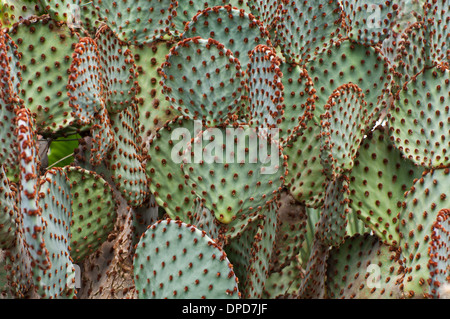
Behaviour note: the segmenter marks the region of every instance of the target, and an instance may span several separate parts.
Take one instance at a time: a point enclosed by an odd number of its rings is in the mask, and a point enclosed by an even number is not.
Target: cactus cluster
[[[235,298],[450,298],[450,94],[449,1],[443,0],[368,1],[364,0],[217,0],[213,1],[163,0],[39,0],[1,1],[0,7],[0,298]]]

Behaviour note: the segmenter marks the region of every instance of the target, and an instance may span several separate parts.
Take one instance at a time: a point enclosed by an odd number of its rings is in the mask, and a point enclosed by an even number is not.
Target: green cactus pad
[[[272,272],[267,279],[264,287],[264,291],[263,298],[270,299],[281,299],[285,298],[289,295],[294,294],[298,295],[298,290],[300,286],[302,280],[303,270],[300,266],[296,260],[276,272]]]
[[[388,115],[391,137],[396,147],[400,149],[404,156],[408,158],[417,164],[431,168],[450,164],[450,157],[448,154],[450,150],[450,140],[448,137],[448,117],[450,113],[450,70],[437,68],[427,69],[405,85],[404,87],[396,96],[395,102],[391,108]]]
[[[186,26],[185,31],[182,36],[185,39],[199,36],[204,39],[213,39],[224,45],[226,49],[230,50],[235,58],[239,59],[242,67],[245,68],[250,61],[248,54],[253,49],[259,44],[271,46],[268,31],[260,21],[256,20],[253,15],[228,5],[208,8],[196,14]]]
[[[221,226],[215,217],[213,213],[202,204],[200,199],[196,198],[195,201],[195,207],[191,219],[190,223],[201,231],[205,231],[208,237],[217,242],[221,234]]]
[[[23,226],[23,238],[26,244],[26,248],[34,264],[44,270],[50,267],[49,253],[45,245],[43,234],[45,225],[41,215],[41,210],[39,206],[38,189],[38,183],[39,161],[36,144],[36,136],[34,132],[34,122],[28,109],[21,108],[17,113],[17,122],[16,134],[18,142],[18,148],[20,171],[20,186],[18,195],[20,202],[20,213]]]
[[[81,31],[85,32],[85,34],[89,34],[93,39],[95,36],[95,34],[102,22],[100,21],[96,10],[93,1],[89,0],[81,0],[81,4],[79,10],[75,11],[72,19],[74,28],[81,28]]]
[[[81,0],[38,0],[44,9],[49,13],[51,18],[56,21],[74,22],[76,11],[81,6]]]
[[[208,125],[220,124],[230,118],[232,114],[236,112],[242,95],[242,79],[244,75],[239,62],[222,44],[212,39],[207,40],[196,37],[186,39],[180,42],[170,50],[166,60],[162,65],[160,74],[162,78],[161,83],[165,95],[172,107],[184,115],[196,120],[202,120]]]
[[[270,259],[274,249],[275,233],[278,227],[277,214],[277,204],[273,202],[267,205],[261,210],[257,216],[249,217],[245,227],[232,236],[231,238],[229,232],[226,240],[227,244],[224,248],[227,253],[239,279],[239,288],[243,298],[261,298],[263,293],[266,281],[270,273]]]
[[[321,208],[314,208],[306,207],[307,218],[306,222],[301,229],[299,236],[301,241],[299,254],[297,255],[300,265],[304,269],[306,269],[309,258],[311,254],[312,249],[315,238],[315,229],[318,222],[320,218],[321,212]]]
[[[267,279],[270,273],[270,260],[274,247],[274,243],[279,224],[277,218],[277,204],[273,202],[264,207],[263,215],[264,219],[261,230],[258,233],[253,245],[252,259],[251,266],[248,271],[247,280],[248,283],[243,291],[241,291],[242,295],[248,298],[257,299],[261,299]]]
[[[280,68],[283,75],[282,82],[284,89],[284,114],[282,115],[282,119],[278,126],[280,130],[280,139],[285,142],[291,134],[300,129],[303,129],[307,122],[312,118],[315,107],[316,96],[312,81],[306,69],[294,64],[282,62]]]
[[[178,6],[176,7],[176,11],[177,15],[174,17],[173,21],[176,30],[176,34],[183,34],[185,26],[199,11],[205,10],[204,9],[213,7],[227,4],[230,1],[224,0],[210,0],[206,1],[202,0],[189,0],[187,1],[178,1]]]
[[[87,256],[96,251],[106,239],[109,234],[113,229],[117,214],[117,204],[110,185],[101,177],[97,173],[73,166],[66,166],[63,169],[68,178],[71,187],[70,191],[72,199],[72,206],[73,212],[71,228],[72,239],[70,244],[71,252],[70,254],[74,262],[80,262]]]
[[[281,60],[276,54],[274,50],[265,45],[258,45],[250,53],[250,62],[247,68],[246,87],[249,103],[250,125],[256,127],[275,127],[282,122],[284,111],[283,97],[284,89],[282,82],[283,75],[280,69]]]
[[[167,121],[172,119],[181,114],[177,111],[170,107],[170,102],[165,99],[165,95],[161,92],[159,71],[161,65],[165,60],[166,55],[169,54],[170,48],[174,45],[174,41],[158,41],[144,45],[131,47],[139,75],[137,79],[138,85],[136,96],[140,114],[140,121],[142,126],[141,130],[144,134],[144,140],[148,137],[155,133],[156,129],[163,126]]]
[[[416,22],[407,27],[399,36],[395,44],[395,54],[392,62],[395,69],[394,78],[396,83],[391,90],[395,93],[407,82],[424,70],[424,68],[432,66],[431,50],[430,36],[428,26],[423,22]]]
[[[249,271],[251,268],[254,261],[254,257],[251,253],[255,253],[255,248],[253,244],[257,245],[255,238],[258,234],[264,222],[264,215],[258,215],[253,218],[249,218],[244,229],[234,231],[233,237],[228,236],[226,240],[226,245],[223,246],[226,253],[230,261],[233,265],[234,272],[239,280],[239,289],[241,292],[246,291],[242,298],[249,298],[248,294],[252,284],[249,275]]]
[[[146,171],[148,178],[149,189],[155,197],[157,204],[165,209],[166,213],[173,219],[179,218],[184,222],[191,223],[189,213],[192,213],[192,208],[196,197],[185,183],[184,173],[181,167],[184,151],[187,147],[191,139],[195,137],[201,131],[202,127],[200,123],[180,116],[168,122],[162,127],[157,130],[153,138],[149,141],[148,148],[146,166]]]
[[[14,136],[15,124],[15,113],[21,105],[17,94],[20,87],[20,66],[19,61],[20,57],[17,51],[17,46],[12,42],[10,37],[0,31],[0,63],[2,67],[0,71],[0,118],[2,119],[0,122],[0,140],[2,145],[0,155],[0,164],[10,166],[14,163],[17,156],[16,152],[17,146],[15,146],[16,142],[16,137]]]
[[[303,232],[306,228],[307,222],[306,208],[295,200],[287,191],[282,191],[278,200],[280,206],[277,210],[277,218],[279,223],[274,243],[275,245],[270,261],[270,272],[279,272],[293,261],[297,259],[302,244]]]
[[[39,296],[43,298],[73,298],[76,292],[71,286],[75,276],[75,270],[70,257],[71,227],[72,214],[70,185],[64,172],[61,168],[54,168],[47,171],[45,175],[41,177],[39,191],[39,205],[42,210],[42,217],[45,224],[45,228],[43,232],[43,238],[50,255],[50,259],[51,265],[49,269],[41,270],[37,266],[33,267],[33,276],[35,283],[35,289]]]
[[[280,42],[280,46],[283,54],[288,61],[304,65],[303,64],[328,47],[341,36],[340,34],[341,18],[342,12],[338,1],[331,1],[327,0],[317,1],[313,4],[307,1],[293,0],[282,0],[281,5],[280,19],[277,29],[277,38]]]
[[[293,133],[285,143],[283,151],[287,157],[288,167],[288,172],[285,184],[294,198],[308,207],[320,207],[323,203],[326,187],[328,180],[320,158],[321,151],[320,150],[321,126],[312,120],[308,123],[308,127],[302,131]]]
[[[348,214],[352,212],[349,206],[349,180],[347,176],[343,175],[329,182],[324,200],[324,204],[321,210],[320,218],[315,227],[316,231],[316,235],[324,245],[335,246],[339,246],[344,240],[344,239],[347,234]]]
[[[387,61],[379,50],[373,47],[369,47],[346,40],[343,40],[335,43],[325,51],[317,56],[306,64],[308,74],[312,78],[318,99],[316,102],[314,115],[317,120],[325,112],[324,107],[332,93],[335,89],[342,85],[350,82],[362,89],[368,108],[374,115],[381,110],[382,99],[387,91],[389,81],[388,66]],[[371,117],[376,118],[376,114]]]
[[[95,114],[92,123],[91,131],[92,141],[92,147],[90,151],[90,157],[89,161],[92,166],[99,166],[103,160],[107,157],[108,153],[117,146],[118,142],[115,140],[115,136],[111,126],[110,118],[105,106],[102,103],[99,112]]]
[[[14,98],[20,94],[20,88],[22,80],[22,67],[20,62],[21,58],[22,58],[17,45],[12,39],[9,35],[2,30],[0,30],[0,57],[1,61],[4,66],[1,71],[1,81],[2,89],[1,94],[2,100],[8,102],[8,98]]]
[[[235,239],[239,238],[250,229],[252,229],[254,225],[260,224],[264,217],[261,213],[261,211],[253,211],[242,212],[237,218],[233,219],[230,223],[226,224],[220,223],[220,236],[219,241],[224,247],[230,243]]]
[[[341,1],[346,17],[346,27],[349,38],[362,44],[372,45],[380,44],[388,36],[391,25],[394,21],[398,7],[399,6],[392,1],[385,1],[379,0],[375,1],[359,0],[348,0],[344,1]]]
[[[233,299],[239,298],[236,278],[232,266],[223,250],[203,232],[191,225],[169,219],[159,221],[148,228],[137,245],[133,262],[134,274],[134,280],[139,298],[143,299],[180,298],[198,299],[202,298]]]
[[[350,206],[359,219],[363,221],[377,236],[386,243],[395,246],[399,246],[399,238],[396,229],[398,225],[398,218],[397,214],[403,200],[403,196],[415,179],[420,177],[424,169],[403,158],[401,152],[392,145],[386,128],[380,127],[372,132],[364,139],[355,159],[355,164],[350,174]]]
[[[71,112],[67,87],[73,51],[78,40],[78,36],[64,24],[52,20],[47,17],[43,17],[24,20],[6,31],[18,46],[18,51],[21,55],[22,75],[22,83],[20,93],[20,97],[35,116],[37,124],[37,132],[42,135],[61,133],[71,134],[76,132],[75,124]]]
[[[37,16],[45,13],[45,12],[39,2],[35,0],[3,0],[0,6],[0,22],[4,28],[10,27],[14,24],[35,15]]]
[[[347,83],[339,87],[333,92],[325,106],[326,111],[322,117],[322,136],[321,141],[322,145],[321,154],[322,163],[330,176],[340,175],[351,170],[354,164],[354,158],[368,127],[372,115],[364,99],[364,95],[359,87],[351,83]]]
[[[428,8],[426,14],[428,19],[432,19],[432,24],[430,27],[432,31],[432,35],[433,59],[439,63],[446,63],[448,67],[450,60],[450,49],[448,24],[450,17],[449,1],[443,0],[441,1],[427,1]]]
[[[445,291],[450,283],[449,277],[450,271],[450,265],[449,261],[450,251],[450,209],[442,209],[438,214],[436,221],[432,224],[432,231],[429,255],[430,259],[428,263],[431,275],[430,292],[428,297],[435,298],[443,298],[445,294]]]
[[[169,33],[174,26],[172,21],[176,14],[177,1],[171,0],[152,0],[134,1],[128,0],[111,2],[107,0],[94,0],[93,3],[97,11],[99,18],[107,24],[120,40],[128,43],[137,45],[150,42],[160,38]]]
[[[311,249],[310,255],[306,265],[304,278],[298,290],[299,297],[303,299],[324,299],[326,292],[326,283],[327,261],[328,260],[330,251],[329,246],[322,244],[320,240],[314,239]]]
[[[33,289],[34,281],[32,277],[32,266],[33,261],[27,248],[27,243],[23,230],[23,222],[22,217],[19,213],[17,216],[16,223],[18,230],[15,234],[15,239],[14,244],[5,251],[5,268],[9,286],[3,287],[7,294],[16,298],[23,298],[27,293]]]
[[[426,171],[421,178],[416,180],[410,190],[405,193],[405,198],[399,216],[399,223],[398,227],[400,235],[400,246],[402,253],[405,270],[405,275],[403,281],[403,290],[406,297],[424,297],[430,292],[429,279],[431,278],[430,269],[428,269],[429,253],[430,249],[433,244],[433,224],[440,218],[439,212],[443,209],[450,207],[450,197],[448,196],[450,169],[448,168],[439,169]]]
[[[17,218],[18,210],[15,197],[16,195],[14,191],[10,188],[9,181],[4,170],[3,165],[0,169],[0,249],[4,249],[9,247],[14,243],[15,233],[17,228],[16,224],[14,220]]]
[[[105,105],[109,113],[118,113],[130,106],[131,104],[136,103],[135,98],[137,90],[137,78],[138,76],[132,53],[126,44],[119,40],[109,28],[104,25],[98,29],[95,40],[98,46],[99,60],[102,72],[103,84],[103,91],[105,99]]]
[[[136,105],[132,104],[131,106],[119,113],[110,116],[112,130],[114,131],[116,144],[115,148],[110,151],[106,158],[107,167],[110,169],[113,181],[129,204],[133,206],[138,206],[143,203],[148,194],[147,178],[143,161],[143,156],[140,145],[142,143],[140,134],[139,115]]]
[[[274,28],[278,20],[280,20],[280,16],[281,0],[247,0],[246,3],[250,11],[255,17],[256,19],[260,21],[265,25],[268,30]]]
[[[203,199],[204,205],[211,210],[219,221],[226,224],[230,223],[237,216],[248,211],[258,211],[266,204],[273,201],[275,194],[279,191],[284,180],[285,172],[285,161],[278,142],[264,131],[242,125],[242,126],[223,128],[225,127],[207,128],[192,140],[185,152],[186,156],[183,160],[183,170],[185,174],[187,183],[199,197]]]
[[[79,121],[79,126],[92,124],[95,114],[99,112],[104,103],[103,92],[103,86],[102,71],[100,65],[99,54],[96,42],[88,37],[80,39],[79,43],[75,47],[72,64],[70,70],[71,74],[69,78],[68,91],[70,98],[69,104],[73,111],[71,115]]]
[[[328,296],[333,299],[398,299],[402,297],[402,293],[398,284],[399,280],[402,276],[400,263],[398,263],[399,255],[398,249],[392,247],[383,243],[377,236],[366,234],[346,238],[344,243],[340,246],[332,249],[328,260],[327,279]]]

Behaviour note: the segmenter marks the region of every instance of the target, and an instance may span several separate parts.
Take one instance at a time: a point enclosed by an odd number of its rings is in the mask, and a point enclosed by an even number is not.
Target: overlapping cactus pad
[[[137,247],[134,258],[135,280],[139,297],[144,299],[151,298],[191,298],[196,299],[203,298],[238,298],[237,278],[234,274],[232,266],[223,250],[203,232],[191,225],[185,224],[180,221],[174,221],[169,219],[158,222],[149,227],[142,237]]]
[[[127,298],[131,299],[194,298],[252,299],[267,298],[312,299],[367,298],[371,299],[450,298],[450,96],[449,1],[441,0],[366,1],[362,0],[5,0],[0,2],[0,298]]]

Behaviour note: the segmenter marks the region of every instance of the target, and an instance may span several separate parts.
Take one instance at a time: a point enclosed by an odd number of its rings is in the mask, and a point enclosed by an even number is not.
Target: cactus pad
[[[164,125],[169,120],[173,119],[181,113],[170,107],[170,103],[165,99],[165,95],[161,92],[159,71],[162,63],[165,62],[165,58],[174,44],[174,41],[158,41],[147,45],[135,46],[131,48],[139,75],[137,79],[138,85],[136,96],[140,114],[140,121],[142,126],[141,130],[144,134],[144,140],[154,134],[156,129]]]
[[[74,51],[72,64],[70,69],[71,73],[68,86],[70,99],[69,104],[73,111],[72,116],[78,120],[81,125],[88,125],[92,123],[95,115],[101,108],[104,103],[103,92],[103,82],[97,45],[93,39],[88,37],[81,38]]]
[[[10,188],[9,181],[7,177],[3,167],[0,167],[0,234],[0,248],[7,248],[11,246],[14,241],[16,226],[15,219],[18,213],[18,208],[16,204],[15,195],[14,191]]]
[[[328,180],[320,158],[321,151],[320,150],[321,126],[311,119],[308,126],[305,130],[295,133],[285,142],[284,153],[287,157],[288,167],[288,173],[286,177],[286,184],[289,188],[290,192],[295,199],[309,207],[320,207],[323,203],[326,187]]]
[[[250,110],[250,125],[257,127],[276,127],[281,122],[284,111],[283,96],[284,88],[282,82],[283,75],[280,69],[281,59],[276,55],[274,50],[264,45],[258,45],[250,53],[250,62],[247,67],[246,88],[248,92],[248,97]]]
[[[182,40],[174,47],[170,51],[160,73],[162,77],[161,85],[164,93],[172,106],[184,115],[196,120],[202,120],[208,125],[221,124],[237,110],[242,94],[242,83],[243,74],[240,63],[233,55],[231,51],[215,40],[211,39],[206,40],[196,37]]]
[[[111,172],[113,181],[124,197],[128,201],[130,205],[137,206],[143,203],[148,194],[148,190],[147,179],[143,162],[143,155],[140,146],[142,142],[140,134],[139,115],[136,105],[132,104],[132,106],[116,114],[112,114],[110,118],[112,130],[114,131],[116,144],[115,148],[108,154],[106,159],[107,165]]]
[[[448,0],[443,0],[441,1],[427,1],[428,7],[427,18],[433,19],[433,23],[431,27],[433,31],[432,32],[433,59],[439,63],[446,63],[448,67],[450,60],[450,49],[448,24],[450,17],[450,13]]]
[[[431,276],[430,291],[430,297],[435,297],[439,298],[444,297],[443,289],[445,289],[445,286],[450,284],[449,276],[450,272],[450,265],[449,261],[450,251],[450,209],[442,209],[438,214],[436,221],[432,224],[432,231],[429,255],[430,259],[428,262]]]
[[[133,1],[129,0],[123,1],[117,1],[111,2],[107,0],[95,0],[93,3],[97,11],[99,18],[107,23],[107,24],[120,40],[132,44],[141,44],[150,42],[154,40],[162,38],[166,34],[168,34],[173,25],[172,19],[176,16],[177,1],[169,0],[155,0]]]
[[[391,137],[396,147],[400,149],[405,156],[419,165],[430,167],[438,167],[441,165],[448,165],[450,162],[450,156],[448,155],[450,148],[450,140],[448,137],[448,118],[450,110],[450,70],[437,68],[426,69],[406,84],[396,97],[396,100],[388,114]]]
[[[92,123],[92,126],[90,131],[92,136],[92,146],[89,160],[91,165],[95,167],[100,165],[102,161],[106,158],[108,154],[111,150],[116,148],[118,143],[115,139],[115,136],[111,126],[111,122],[106,107],[102,104],[100,110],[94,116]]]
[[[38,1],[46,11],[50,14],[51,18],[56,21],[60,21],[73,22],[74,16],[76,14],[76,10],[81,6],[82,0],[38,0]]]
[[[381,43],[387,36],[396,15],[395,10],[399,7],[392,1],[386,1],[346,0],[341,2],[343,6],[343,10],[346,14],[346,19],[347,33],[350,39],[366,45],[375,45]]]
[[[95,40],[98,45],[99,60],[102,72],[103,89],[105,100],[105,105],[109,113],[117,113],[125,109],[135,102],[137,79],[138,76],[132,53],[126,44],[118,39],[107,26],[103,26],[98,29]]]
[[[137,245],[133,263],[134,269],[134,278],[139,297],[143,299],[156,298],[183,298],[198,299],[203,298],[234,299],[239,297],[236,277],[224,251],[203,232],[191,225],[169,219],[159,221],[148,228]]]
[[[173,20],[177,34],[183,34],[185,26],[199,11],[205,10],[204,9],[213,7],[227,4],[228,0],[210,0],[206,1],[202,0],[189,0],[187,1],[178,1],[178,5],[176,8],[176,15]]]
[[[117,214],[117,205],[110,185],[104,179],[94,172],[89,171],[76,166],[67,166],[63,169],[67,177],[71,187],[70,191],[72,199],[72,204],[73,214],[71,220],[71,229],[72,239],[70,243],[71,252],[70,254],[75,263],[84,259],[86,256],[95,252],[106,239],[113,228]]]
[[[280,139],[285,142],[291,134],[300,129],[303,129],[307,122],[312,118],[315,107],[316,96],[312,81],[306,69],[294,64],[282,62],[280,68],[283,75],[282,82],[284,89],[283,104],[284,102],[284,113],[278,127],[280,130]]]
[[[272,201],[283,183],[285,173],[284,158],[277,140],[273,139],[265,132],[245,126],[218,128],[207,128],[194,139],[186,151],[187,155],[193,154],[193,159],[187,156],[183,160],[183,170],[188,184],[199,197],[203,199],[204,205],[213,212],[219,221],[226,224],[231,222],[236,216],[247,211],[258,211],[266,204]]]
[[[279,223],[277,219],[277,204],[273,202],[264,207],[262,215],[264,216],[264,221],[261,229],[258,233],[253,245],[253,251],[251,255],[253,256],[250,269],[248,271],[248,285],[245,290],[241,292],[241,293],[248,298],[261,298],[264,290],[265,285],[270,273],[270,260],[274,247],[274,242]]]
[[[36,144],[36,136],[33,131],[34,125],[29,109],[20,109],[17,113],[17,123],[16,134],[18,142],[18,147],[20,171],[20,186],[19,190],[20,208],[20,214],[23,225],[24,239],[31,258],[36,266],[44,270],[50,267],[49,253],[45,246],[45,242],[43,236],[44,227],[45,227],[38,201],[39,201],[38,195],[39,187],[38,183],[39,161]]]
[[[377,113],[380,109],[380,99],[382,99],[387,90],[389,78],[387,61],[382,55],[379,50],[373,47],[369,47],[346,40],[343,40],[335,43],[324,52],[318,55],[306,64],[308,74],[312,78],[318,99],[316,105],[314,114],[317,119],[324,113],[324,107],[332,93],[335,89],[342,85],[350,82],[356,85],[361,89],[365,97],[365,101],[371,113]]]
[[[401,152],[392,145],[386,128],[380,127],[372,132],[364,139],[355,159],[355,164],[350,174],[350,206],[359,219],[363,221],[384,242],[397,247],[400,239],[395,229],[398,225],[397,215],[403,200],[403,196],[415,179],[420,177],[424,169],[403,158]]]
[[[295,0],[281,0],[281,11],[280,15],[281,19],[278,24],[277,37],[280,42],[280,46],[283,54],[289,62],[295,62],[299,64],[304,64],[329,46],[340,37],[341,14],[342,14],[338,1],[328,1],[330,0],[316,1],[313,6],[309,1]]]
[[[34,15],[40,15],[45,13],[45,12],[39,2],[34,0],[3,0],[0,6],[0,23],[5,27],[9,27],[16,23],[28,18]]]
[[[36,119],[38,132],[43,135],[62,132],[73,133],[77,130],[73,127],[74,119],[71,115],[71,110],[67,93],[68,76],[70,72],[72,54],[79,37],[64,24],[52,20],[45,16],[37,18],[31,18],[13,26],[7,32],[18,46],[18,51],[21,55],[22,74],[22,83],[20,93],[20,97],[31,111],[36,114]]]
[[[199,36],[204,39],[213,39],[224,45],[225,48],[231,50],[234,57],[238,59],[244,68],[250,61],[248,55],[250,51],[260,44],[271,46],[268,31],[260,21],[256,20],[254,16],[242,10],[236,9],[228,5],[208,8],[196,14],[186,26],[185,31],[182,36],[185,39]],[[239,39],[246,39],[244,41]]]
[[[330,97],[325,107],[326,112],[322,116],[322,148],[321,153],[322,163],[330,176],[339,175],[352,169],[355,156],[358,149],[366,132],[366,128],[369,124],[371,114],[370,114],[361,89],[356,85],[349,83],[337,88]]]
[[[328,260],[330,252],[329,247],[326,245],[322,244],[320,240],[315,239],[313,242],[310,255],[306,265],[305,273],[304,278],[299,288],[298,292],[300,297],[306,299],[320,299],[325,297],[326,283],[327,260]]]
[[[349,180],[347,176],[343,175],[329,182],[325,196],[320,218],[315,227],[316,231],[316,235],[325,245],[334,246],[338,246],[343,242],[345,237],[347,234],[348,215],[351,211],[349,204]]]
[[[0,115],[1,119],[0,126],[0,140],[2,144],[0,155],[0,164],[10,164],[14,162],[17,157],[16,150],[16,137],[14,136],[15,126],[15,113],[21,105],[18,94],[20,87],[21,78],[20,75],[21,74],[19,61],[20,57],[17,51],[17,47],[11,40],[11,38],[0,30],[0,63],[2,67],[0,71]]]
[[[180,218],[182,221],[191,223],[188,215],[191,211],[196,197],[185,183],[184,173],[181,166],[185,151],[191,139],[195,137],[201,130],[201,123],[180,116],[171,121],[168,121],[164,126],[157,130],[154,137],[149,141],[146,165],[146,170],[150,190],[153,194],[158,205],[164,208],[167,214],[173,219]]]
[[[269,30],[275,27],[276,23],[280,19],[280,15],[281,1],[279,0],[247,0],[246,3],[251,13],[255,16],[257,20],[261,21],[266,27]]]
[[[420,297],[426,296],[430,292],[429,280],[431,277],[430,269],[428,269],[429,253],[433,240],[433,226],[435,222],[439,222],[441,215],[440,211],[449,207],[450,203],[450,199],[448,195],[448,181],[450,172],[449,168],[438,169],[426,171],[421,178],[415,180],[414,184],[409,191],[405,193],[405,198],[399,216],[399,220],[400,246],[403,258],[405,269],[405,274],[402,285],[406,297],[411,297],[415,296]]]
[[[368,234],[364,234],[346,238],[344,243],[340,246],[332,249],[328,260],[327,283],[330,298],[337,299],[396,299],[401,298],[401,292],[398,282],[402,274],[400,264],[398,263],[399,255],[398,250],[381,242],[378,237]]]
[[[46,172],[47,173],[40,179],[39,198],[39,204],[42,210],[42,217],[45,224],[45,228],[43,232],[43,238],[50,255],[50,259],[51,265],[49,269],[42,270],[35,266],[33,272],[36,292],[43,298],[47,298],[74,297],[75,291],[70,287],[75,274],[70,256],[71,226],[72,214],[70,185],[64,172],[61,168],[54,168]]]

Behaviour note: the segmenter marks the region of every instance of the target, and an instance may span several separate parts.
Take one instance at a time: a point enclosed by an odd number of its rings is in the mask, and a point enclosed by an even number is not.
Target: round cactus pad
[[[185,299],[215,298],[220,299],[234,299],[239,298],[236,278],[231,265],[222,249],[203,232],[191,225],[168,219],[159,221],[148,228],[137,245],[133,263],[134,269],[134,278],[139,298],[146,299],[180,298]]]

